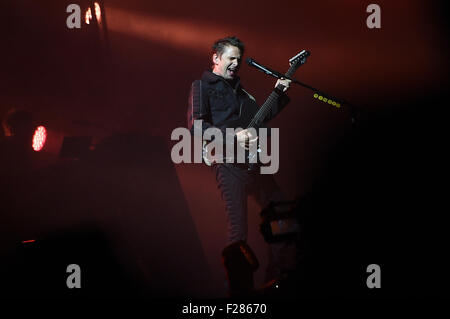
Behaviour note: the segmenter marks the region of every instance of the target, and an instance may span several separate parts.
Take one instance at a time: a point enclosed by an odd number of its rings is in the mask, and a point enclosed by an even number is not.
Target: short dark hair
[[[241,40],[234,36],[230,37],[228,37],[220,39],[215,42],[212,47],[212,55],[216,53],[219,57],[222,55],[224,51],[226,46],[234,46],[238,48],[239,49],[242,56],[244,55],[245,46]]]

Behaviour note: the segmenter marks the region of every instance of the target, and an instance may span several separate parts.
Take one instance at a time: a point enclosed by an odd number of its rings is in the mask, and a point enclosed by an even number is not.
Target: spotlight
[[[101,23],[101,9],[99,3],[95,2],[94,5],[96,18],[98,23]]]
[[[90,20],[92,20],[92,15],[91,8],[89,7],[85,14],[85,22],[86,24],[90,24]]]
[[[36,151],[41,151],[43,148],[45,144],[47,136],[47,132],[44,126],[38,126],[35,131],[32,141],[32,146],[35,152]]]
[[[100,4],[98,2],[94,2],[94,7],[93,7],[96,20],[98,24],[101,24],[102,20],[102,13]],[[88,7],[88,8],[85,13],[85,22],[86,24],[90,24],[90,23],[93,18],[91,7]]]

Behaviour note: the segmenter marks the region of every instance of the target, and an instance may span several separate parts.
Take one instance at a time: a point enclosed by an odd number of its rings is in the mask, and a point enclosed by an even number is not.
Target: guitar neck
[[[247,127],[247,129],[249,128],[253,128],[258,129],[261,124],[270,112],[271,110],[278,101],[278,95],[275,91],[271,92],[271,93],[255,115],[250,123]],[[292,64],[288,70],[285,74],[287,77],[291,77],[295,72],[297,68],[295,64]],[[276,87],[283,92],[284,86],[280,84]]]

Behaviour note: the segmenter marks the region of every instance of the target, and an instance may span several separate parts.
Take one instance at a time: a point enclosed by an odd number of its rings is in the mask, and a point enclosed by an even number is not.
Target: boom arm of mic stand
[[[324,96],[328,99],[330,99],[336,102],[339,102],[340,104],[348,106],[350,109],[352,126],[356,124],[356,115],[355,106],[345,100],[340,99],[333,96],[318,89],[301,82],[295,79],[290,78],[288,77],[284,77],[290,79],[292,82],[311,90],[320,95]]]
[[[352,126],[356,123],[356,116],[355,109],[354,105],[351,104],[345,100],[340,99],[333,96],[320,90],[309,85],[301,82],[294,78],[285,75],[273,70],[266,68],[265,67],[263,72],[279,79],[288,79],[292,81],[292,83],[294,83],[313,91],[318,94],[322,95],[330,99],[343,105],[348,105],[346,106],[350,107]]]

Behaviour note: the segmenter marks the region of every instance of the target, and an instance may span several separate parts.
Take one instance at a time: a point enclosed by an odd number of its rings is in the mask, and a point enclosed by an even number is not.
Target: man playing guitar
[[[213,163],[213,168],[216,175],[216,179],[224,201],[228,224],[227,233],[227,243],[222,253],[223,261],[228,278],[229,292],[231,296],[242,295],[252,291],[254,287],[253,272],[258,268],[258,262],[247,242],[247,195],[254,196],[261,207],[265,207],[269,202],[282,200],[282,194],[272,175],[268,174],[260,174],[258,170],[250,170],[234,163],[224,163]],[[237,37],[227,37],[216,41],[212,48],[212,71],[205,71],[201,79],[193,82],[191,88],[187,115],[188,119],[188,128],[194,133],[194,120],[202,120],[202,134],[207,128],[215,127],[221,130],[226,140],[226,127],[235,128],[244,111],[252,110],[257,111],[259,107],[253,97],[242,87],[238,73],[244,52],[244,45]],[[284,271],[288,271],[295,266],[294,257],[286,258],[284,251],[283,243],[271,244],[272,261],[267,270],[267,280],[274,279]],[[285,93],[288,89],[291,81],[286,79],[278,79],[271,95],[273,102],[264,122],[272,120],[290,100]],[[248,149],[259,140],[248,128],[236,132],[232,138],[239,146]]]

